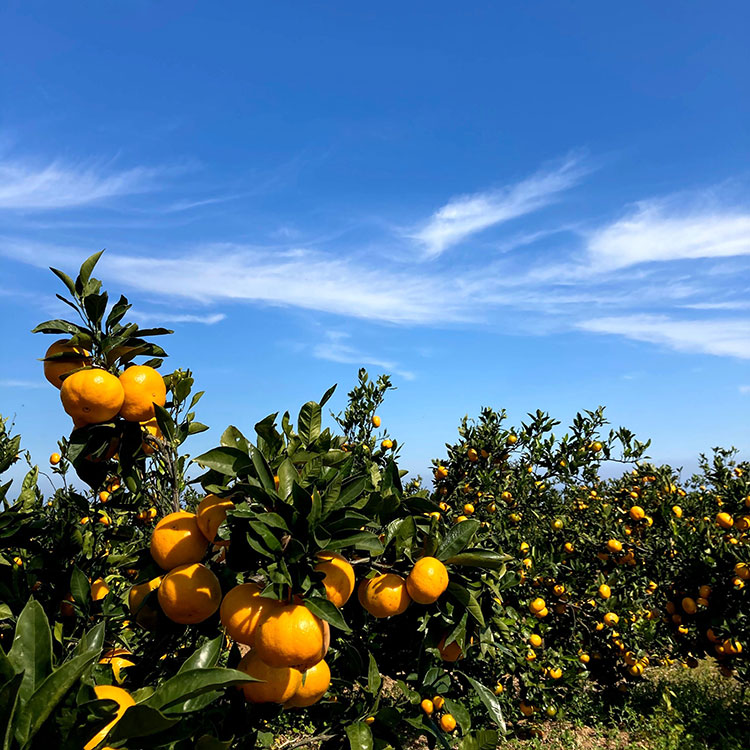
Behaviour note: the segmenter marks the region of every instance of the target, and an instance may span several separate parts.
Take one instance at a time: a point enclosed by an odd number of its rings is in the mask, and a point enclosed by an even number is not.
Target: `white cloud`
[[[750,385],[740,385],[738,388],[739,392],[743,395],[749,395],[750,393]]]
[[[374,366],[398,375],[407,380],[411,380],[415,377],[413,373],[400,369],[397,363],[379,358],[356,349],[344,342],[351,337],[349,333],[338,331],[326,331],[326,342],[318,344],[313,348],[313,354],[316,358],[343,364],[354,364],[359,366],[368,365]]]
[[[589,234],[587,248],[590,267],[594,272],[611,271],[649,262],[750,255],[750,213],[707,208],[685,209],[677,204],[677,198],[665,201],[647,201],[639,203],[631,214]]]
[[[78,207],[98,203],[108,199],[149,191],[155,187],[155,179],[161,171],[142,167],[116,171],[99,164],[67,164],[57,161],[43,165],[36,165],[24,160],[0,160],[0,209],[27,211],[43,211]]]
[[[425,224],[408,236],[422,246],[424,258],[435,258],[451,247],[461,242],[470,236],[485,229],[538,210],[556,200],[561,192],[573,186],[585,172],[577,158],[569,157],[559,168],[549,171],[541,171],[518,183],[501,189],[456,197],[435,212]]]
[[[194,323],[208,325],[214,325],[226,319],[226,315],[222,313],[218,313],[202,315],[190,314],[180,314],[156,312],[148,312],[132,311],[128,317],[141,324],[148,323]]]
[[[677,320],[664,316],[639,314],[627,316],[594,318],[577,323],[578,328],[597,333],[622,335],[629,339],[663,345],[678,351],[735,357],[750,360],[750,319],[702,320]]]

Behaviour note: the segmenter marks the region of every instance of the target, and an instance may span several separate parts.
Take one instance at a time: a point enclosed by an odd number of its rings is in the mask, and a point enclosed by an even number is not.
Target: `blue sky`
[[[748,449],[750,330],[750,47],[746,44],[750,10],[746,2],[629,4],[555,1],[532,3],[244,3],[153,2],[103,3],[5,2],[0,10],[0,313],[6,346],[0,369],[0,413],[14,416],[27,444],[42,460],[69,424],[37,361],[49,342],[28,332],[38,321],[61,314],[49,265],[71,270],[93,251],[108,248],[98,272],[111,293],[123,291],[136,304],[137,322],[172,326],[168,365],[192,368],[205,395],[199,417],[214,428],[192,444],[196,452],[212,445],[229,422],[247,430],[270,411],[294,410],[338,381],[337,410],[361,365],[391,373],[398,388],[382,411],[384,426],[403,443],[403,466],[420,473],[453,437],[459,418],[486,405],[505,408],[516,422],[539,407],[566,421],[578,410],[606,404],[610,420],[653,439],[653,458],[693,468],[698,453],[720,443]]]

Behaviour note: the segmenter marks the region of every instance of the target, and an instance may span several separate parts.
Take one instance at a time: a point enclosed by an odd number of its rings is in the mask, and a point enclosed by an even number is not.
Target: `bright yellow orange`
[[[221,523],[226,519],[227,511],[235,507],[233,502],[228,498],[220,498],[213,494],[209,494],[201,500],[196,511],[196,519],[198,526],[203,534],[210,542],[214,541],[216,534]]]
[[[119,379],[124,392],[124,399],[119,413],[125,420],[133,422],[145,422],[155,418],[154,403],[162,407],[166,402],[166,387],[163,379],[159,372],[153,368],[145,365],[134,365],[129,367],[121,374]]]
[[[420,704],[422,709],[427,716],[432,715],[434,711],[434,706],[433,702],[429,699],[423,699]]]
[[[57,465],[59,464],[61,460],[61,456],[59,453],[55,452],[50,455],[50,459],[49,460],[51,465]]]
[[[404,578],[396,574],[390,573],[385,573],[362,581],[358,588],[358,599],[363,608],[376,618],[381,618],[401,614],[405,611],[411,601]]]
[[[454,717],[450,714],[443,714],[440,718],[439,724],[442,730],[449,733],[454,731],[456,728],[456,721]]]
[[[607,599],[611,597],[611,591],[610,587],[606,584],[601,584],[598,589],[598,593],[602,598]]]
[[[106,699],[115,701],[118,705],[117,712],[114,718],[91,738],[84,746],[83,750],[92,750],[102,742],[112,728],[122,717],[125,712],[130,706],[135,705],[135,701],[127,691],[119,687],[107,685],[98,685],[93,688],[97,699],[102,700]]]
[[[445,565],[436,558],[427,556],[418,559],[408,576],[406,582],[407,591],[410,597],[419,604],[432,604],[440,597],[447,588],[449,581],[449,576]]]
[[[255,634],[254,649],[265,663],[273,667],[294,667],[303,672],[325,658],[328,646],[329,632],[322,620],[316,616],[302,604],[285,604],[279,603],[276,607],[265,608],[259,618]]]
[[[375,428],[379,428],[381,424],[381,419],[378,415],[373,415],[372,419],[372,423]]]
[[[354,569],[344,557],[337,553],[328,551],[317,554],[317,559],[322,561],[315,565],[315,570],[324,573],[323,582],[328,600],[340,608],[348,601],[354,591],[355,579]]]
[[[732,516],[726,512],[719,512],[716,517],[716,522],[720,527],[724,529],[728,529],[732,527],[734,523]]]
[[[635,505],[630,508],[629,513],[631,519],[635,521],[642,520],[645,516],[645,512],[643,508],[639,505]]]
[[[198,524],[196,514],[185,511],[179,511],[166,516],[159,521],[153,531],[150,544],[151,556],[160,567],[166,570],[170,570],[180,565],[198,562],[204,557],[210,542],[202,532]]]
[[[607,543],[607,547],[610,553],[617,553],[622,551],[622,544],[619,540],[615,539],[610,539]]]
[[[194,624],[204,621],[218,610],[221,602],[221,590],[218,580],[212,571],[200,563],[177,566],[164,577],[158,591],[158,599],[162,610],[169,619],[180,624]]]
[[[118,379],[110,373],[101,369],[87,369],[75,372],[68,376],[63,382],[60,393],[61,401],[64,409],[73,419],[77,426],[81,425],[105,422],[115,417],[120,410],[124,397],[124,391]]]
[[[252,650],[247,653],[238,664],[237,669],[260,681],[246,683],[240,686],[246,700],[252,703],[265,703],[269,702],[286,703],[297,693],[301,686],[302,680],[302,673],[298,670],[291,667],[272,667],[265,663],[256,651]]]
[[[542,637],[535,633],[530,636],[529,641],[530,645],[534,648],[539,648],[542,644]]]
[[[259,618],[263,610],[278,605],[276,600],[260,596],[261,588],[254,583],[246,583],[233,587],[223,598],[220,609],[220,619],[230,637],[240,643],[252,646]]]
[[[132,653],[126,649],[120,648],[107,650],[99,661],[99,664],[108,664],[111,666],[115,679],[118,684],[122,683],[124,679],[121,670],[129,667],[134,666],[135,662],[126,657],[132,657]]]
[[[66,358],[43,362],[45,378],[53,385],[59,389],[63,383],[63,377],[74,370],[90,365],[89,352],[79,346],[74,346],[69,343],[70,339],[62,339],[53,343],[46,352],[45,358],[58,354],[65,354]]]
[[[106,582],[101,578],[97,578],[92,583],[90,589],[92,601],[99,601],[106,597],[110,590]]]
[[[294,695],[284,705],[291,707],[306,707],[317,703],[324,695],[330,684],[331,674],[330,669],[325,660],[322,660],[308,670],[303,674],[302,683]]]
[[[159,426],[155,417],[147,421],[142,421],[140,424],[144,431],[158,440],[163,440],[163,434]],[[151,443],[143,439],[142,446],[143,452],[147,455],[152,455],[155,450],[155,446]]]

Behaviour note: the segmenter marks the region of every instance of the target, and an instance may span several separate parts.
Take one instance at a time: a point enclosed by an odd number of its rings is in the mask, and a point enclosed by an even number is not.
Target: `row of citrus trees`
[[[334,431],[323,427],[323,409],[334,391],[304,405],[297,416],[272,414],[255,425],[253,435],[229,426],[215,448],[190,461],[182,447],[189,436],[208,428],[194,418],[199,398],[189,371],[158,373],[166,352],[149,339],[171,332],[124,322],[130,306],[124,297],[111,304],[92,273],[100,254],[85,261],[75,281],[57,269],[80,321],[52,320],[34,330],[60,337],[48,350],[43,366],[74,426],[50,458],[56,492],[46,499],[38,489],[39,470],[32,463],[14,503],[5,500],[9,483],[0,488],[6,508],[0,517],[0,705],[3,747],[219,748],[293,745],[300,732],[329,748],[398,748],[421,734],[443,747],[492,748],[511,721],[515,729],[564,715],[566,701],[586,683],[613,702],[652,665],[677,660],[693,666],[705,654],[717,657],[726,676],[747,680],[749,495],[745,467],[724,451],[703,462],[701,476],[682,488],[668,466],[657,469],[641,461],[647,447],[625,429],[605,435],[602,410],[579,415],[563,438],[553,436],[556,423],[540,412],[515,430],[504,426],[504,415],[485,409],[476,423],[462,422],[457,443],[434,466],[434,481],[428,489],[417,479],[404,487],[397,462],[399,445],[382,427],[377,413],[391,382],[384,376],[373,383],[363,370]],[[0,435],[0,471],[27,457],[4,423]],[[619,480],[601,481],[598,471],[605,460],[628,464]]]

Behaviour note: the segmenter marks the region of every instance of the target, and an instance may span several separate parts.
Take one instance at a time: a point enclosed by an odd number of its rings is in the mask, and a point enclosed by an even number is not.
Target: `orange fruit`
[[[456,727],[456,721],[454,717],[450,714],[443,714],[440,718],[439,722],[442,730],[446,732],[453,732]]]
[[[697,610],[696,602],[690,597],[686,597],[682,599],[681,605],[684,612],[688,614],[694,614]]]
[[[147,421],[143,421],[140,423],[142,428],[150,435],[158,440],[163,440],[164,437],[155,417]],[[142,443],[142,450],[147,455],[154,454],[155,448],[153,444],[144,440]]]
[[[128,597],[128,604],[130,613],[135,619],[138,624],[147,629],[154,628],[157,622],[158,613],[156,609],[143,603],[149,593],[159,588],[162,581],[162,575],[140,584],[134,585],[130,590]]]
[[[362,581],[358,588],[358,599],[363,608],[376,618],[381,618],[401,614],[405,611],[411,601],[405,581],[401,576],[391,573],[385,573]]]
[[[434,706],[433,702],[429,699],[423,699],[420,705],[425,714],[430,715],[434,712]]]
[[[244,583],[234,587],[224,596],[220,608],[220,619],[230,637],[240,643],[247,645],[253,645],[256,630],[259,618],[264,609],[275,606],[278,602],[276,600],[260,596],[261,588],[254,583]]]
[[[529,604],[529,608],[532,614],[536,614],[540,612],[546,608],[546,604],[543,598],[536,598]]]
[[[440,695],[435,695],[432,700],[434,707],[438,710],[442,710],[445,703],[445,698]]]
[[[607,543],[608,550],[612,553],[617,553],[622,551],[622,543],[615,539],[610,539]]]
[[[49,461],[52,466],[59,464],[61,460],[61,456],[59,453],[55,452],[50,455]]]
[[[342,607],[349,599],[354,591],[355,581],[354,569],[344,557],[334,552],[325,551],[318,554],[316,558],[321,561],[315,566],[315,570],[324,573],[323,585],[326,591],[326,597],[337,607]]]
[[[255,703],[265,703],[269,702],[286,703],[297,693],[301,686],[302,680],[302,673],[298,670],[291,667],[274,667],[265,663],[257,652],[253,650],[247,653],[238,664],[237,669],[260,681],[246,683],[239,686],[248,702]]]
[[[122,386],[116,377],[107,371],[100,369],[88,369],[77,371],[66,378],[63,383],[60,392],[61,401],[64,409],[73,419],[76,425],[98,423],[105,422],[114,418],[118,413],[123,403],[124,393]]]
[[[328,647],[329,631],[324,626],[324,622],[301,604],[280,604],[263,610],[258,620],[254,646],[256,652],[265,663],[273,667],[294,667],[303,672],[324,658]]]
[[[106,582],[101,578],[97,578],[92,583],[90,588],[91,598],[94,601],[99,601],[106,597],[110,589]]]
[[[542,643],[542,638],[537,634],[532,634],[529,639],[529,642],[532,647],[537,648],[541,647]]]
[[[372,419],[372,423],[374,427],[379,428],[381,424],[381,419],[378,415],[373,415]]]
[[[331,677],[330,669],[325,660],[322,660],[315,665],[307,670],[302,677],[302,683],[296,692],[284,705],[291,707],[306,707],[318,702],[323,697],[329,686]]]
[[[611,597],[611,591],[610,587],[606,584],[601,584],[598,589],[598,593],[602,598],[607,599]]]
[[[124,678],[121,674],[121,670],[129,667],[134,666],[135,662],[128,658],[132,653],[126,649],[120,648],[107,650],[99,661],[99,664],[109,664],[112,668],[113,674],[117,683],[121,684]]]
[[[115,701],[118,705],[117,711],[115,717],[106,725],[101,729],[84,745],[83,750],[92,750],[98,746],[104,739],[112,728],[122,717],[125,712],[130,706],[135,705],[135,701],[129,693],[123,689],[115,686],[107,685],[98,685],[93,688],[97,699],[101,700],[105,699]]]
[[[716,517],[716,522],[720,527],[724,529],[728,529],[732,527],[734,523],[732,516],[726,512],[719,512]]]
[[[407,591],[410,597],[419,604],[433,604],[447,588],[449,581],[449,576],[445,565],[436,558],[428,556],[418,559],[408,576],[406,582]]]
[[[155,416],[153,403],[163,407],[166,402],[166,387],[163,379],[159,372],[153,368],[145,365],[134,365],[127,368],[120,376],[119,380],[124,391],[124,400],[121,406],[120,414],[125,420],[133,422],[142,422],[152,420]]]
[[[62,339],[53,343],[46,351],[45,358],[58,354],[67,354],[66,358],[43,362],[44,377],[53,385],[59,389],[63,383],[63,377],[74,370],[90,365],[89,352],[79,346],[70,345],[69,339]]]
[[[219,608],[221,600],[221,590],[218,580],[212,571],[200,563],[177,566],[164,577],[158,591],[158,600],[163,612],[170,620],[182,624],[193,624],[202,622],[215,613]]]
[[[213,494],[209,494],[201,500],[196,511],[196,521],[200,530],[203,534],[210,542],[214,541],[218,529],[222,522],[226,519],[227,511],[235,507],[233,502],[228,498],[220,498]]]
[[[71,593],[68,593],[63,599],[60,604],[60,612],[63,617],[72,617],[75,615],[75,611],[74,607],[72,603],[74,599]]]
[[[645,511],[641,506],[635,505],[630,508],[629,513],[631,519],[635,521],[642,520],[645,516]]]
[[[205,555],[209,545],[209,541],[200,529],[195,514],[185,511],[179,511],[170,514],[161,519],[156,525],[152,534],[150,545],[151,556],[158,565],[165,570],[169,570],[178,566],[200,561]]]
[[[453,641],[446,646],[445,643],[447,635],[443,635],[437,647],[441,658],[443,661],[454,662],[460,659],[464,655],[461,648],[457,641]]]
[[[611,627],[615,625],[619,622],[619,618],[617,614],[611,612],[606,614],[605,613],[603,620],[605,624]]]

